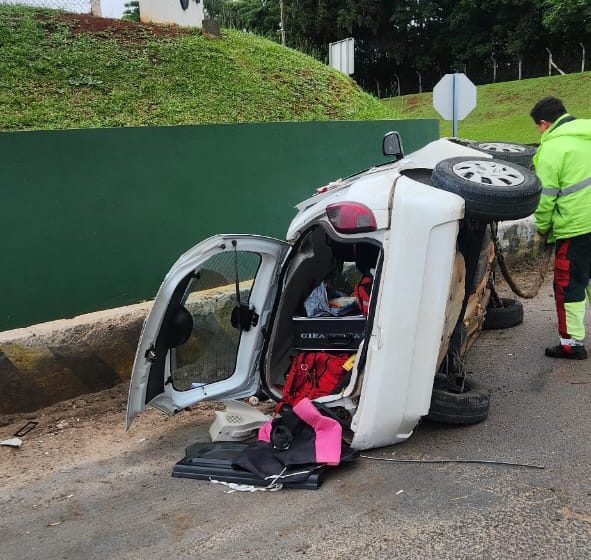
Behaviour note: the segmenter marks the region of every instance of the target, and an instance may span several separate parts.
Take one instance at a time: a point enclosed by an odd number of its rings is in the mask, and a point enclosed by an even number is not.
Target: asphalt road
[[[526,305],[526,322],[515,329],[483,333],[471,353],[468,369],[492,390],[492,410],[486,422],[470,427],[453,428],[423,422],[407,443],[371,452],[376,456],[402,458],[483,458],[545,465],[545,470],[469,464],[431,465],[405,465],[359,459],[352,467],[335,471],[319,491],[285,490],[274,493],[225,493],[222,487],[203,482],[170,478],[171,468],[189,442],[205,440],[209,419],[168,423],[160,431],[141,424],[126,434],[104,422],[79,445],[87,450],[112,438],[115,451],[100,458],[80,457],[64,469],[59,452],[36,458],[47,467],[25,484],[8,479],[0,488],[0,558],[5,560],[201,558],[205,559],[380,558],[422,559],[506,558],[591,559],[591,419],[591,375],[588,362],[553,361],[542,356],[544,346],[555,342],[553,305],[548,286],[542,295]],[[12,468],[9,454],[2,452],[0,469],[6,472]]]

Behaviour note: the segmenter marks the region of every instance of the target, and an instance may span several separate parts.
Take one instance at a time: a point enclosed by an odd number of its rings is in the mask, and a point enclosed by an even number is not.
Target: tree
[[[395,75],[400,77],[404,94],[418,89],[417,71],[421,72],[425,89],[434,85],[443,73],[466,69],[471,79],[477,83],[490,83],[492,76],[492,55],[499,62],[499,79],[517,79],[517,61],[523,60],[526,75],[540,76],[547,67],[546,47],[550,48],[565,69],[578,69],[580,62],[578,43],[591,40],[591,0],[489,0],[485,2],[478,0],[284,0],[285,8],[284,16],[287,45],[327,61],[329,43],[349,37],[355,38],[356,47],[355,80],[369,91],[392,94]],[[206,9],[224,25],[248,30],[279,41],[279,0],[206,0]]]
[[[548,31],[565,35],[565,37],[574,36],[577,38],[582,38],[591,34],[591,0],[570,0],[566,2],[563,0],[543,0],[544,15],[543,20]]]

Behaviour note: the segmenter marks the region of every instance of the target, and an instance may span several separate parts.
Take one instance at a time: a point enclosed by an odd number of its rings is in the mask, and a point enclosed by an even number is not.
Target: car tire
[[[456,389],[450,389],[447,383],[447,376],[443,374],[436,374],[430,408],[427,418],[435,422],[450,424],[461,424],[465,425],[478,423],[487,418],[490,407],[490,399],[488,391],[471,378],[464,378],[462,385],[460,376],[456,378]]]
[[[483,326],[483,330],[492,330],[510,328],[523,323],[524,313],[523,306],[521,302],[513,299],[501,298],[502,307],[497,307],[491,306],[487,307],[486,314]]]
[[[512,162],[527,168],[531,168],[533,156],[535,155],[537,148],[533,146],[528,145],[503,142],[492,142],[481,141],[477,142],[470,142],[467,146],[471,148],[487,154],[496,159]]]
[[[494,159],[484,158],[456,157],[440,161],[432,171],[432,182],[435,187],[461,196],[465,201],[465,216],[486,221],[498,221],[519,219],[531,215],[537,207],[542,189],[539,179],[533,172],[519,165]]]

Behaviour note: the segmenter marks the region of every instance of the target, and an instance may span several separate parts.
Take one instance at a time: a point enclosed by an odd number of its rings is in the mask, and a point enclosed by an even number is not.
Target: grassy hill
[[[528,113],[538,99],[550,95],[557,96],[563,100],[568,111],[577,116],[591,118],[591,72],[491,84],[478,87],[478,99],[476,109],[463,121],[458,124],[458,136],[480,140],[503,140],[527,143],[539,141],[539,136]],[[426,93],[419,95],[410,95],[383,100],[384,105],[391,108],[403,118],[440,118],[432,106],[432,93]],[[440,121],[440,131],[443,136],[451,136],[451,122]]]
[[[170,26],[141,24],[18,7],[0,6],[0,130],[102,127],[266,121],[372,119],[395,118],[396,112],[361,90],[352,80],[303,54],[249,34],[225,30],[221,39],[203,36],[200,31]]]

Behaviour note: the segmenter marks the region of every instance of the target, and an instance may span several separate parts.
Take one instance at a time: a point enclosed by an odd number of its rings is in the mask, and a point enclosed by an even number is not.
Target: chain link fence
[[[57,9],[75,13],[91,13],[91,0],[0,0],[0,4],[7,5],[18,5],[42,8]]]

